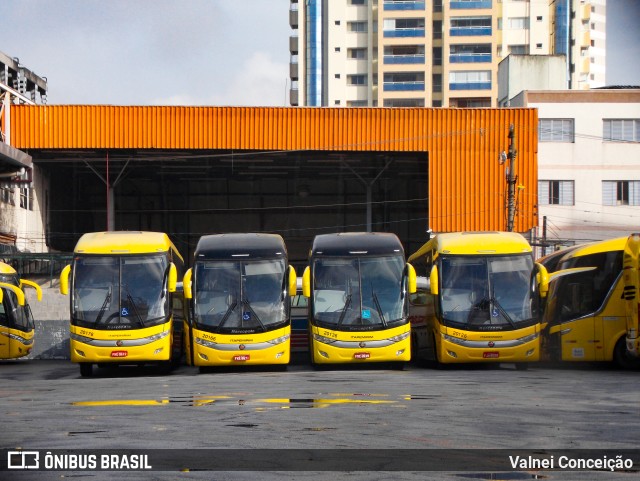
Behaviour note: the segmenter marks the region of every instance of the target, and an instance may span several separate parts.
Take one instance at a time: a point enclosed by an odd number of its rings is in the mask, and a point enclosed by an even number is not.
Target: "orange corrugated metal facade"
[[[518,195],[514,231],[525,232],[537,225],[537,111],[533,109],[312,108],[236,107],[66,106],[12,106],[11,125],[12,145],[20,150],[44,149],[219,149],[296,151],[301,150],[325,151],[429,152],[429,224],[434,233],[464,230],[506,230],[506,193],[505,166],[498,163],[499,153],[509,148],[508,130],[511,124],[515,127],[517,157]]]

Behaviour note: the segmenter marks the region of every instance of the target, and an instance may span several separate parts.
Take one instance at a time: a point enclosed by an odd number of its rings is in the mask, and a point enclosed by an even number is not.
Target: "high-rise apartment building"
[[[290,104],[304,106],[358,106],[497,107],[498,63],[509,54],[530,55],[564,54],[567,59],[567,88],[585,88],[604,85],[604,40],[605,0],[299,0],[290,0],[290,24],[294,32],[290,39],[292,89],[290,93]]]

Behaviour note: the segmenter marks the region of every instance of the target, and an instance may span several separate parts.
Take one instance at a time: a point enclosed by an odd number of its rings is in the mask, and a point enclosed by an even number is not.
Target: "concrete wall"
[[[69,297],[60,294],[56,282],[52,287],[49,281],[40,283],[43,293],[42,301],[38,302],[32,289],[27,289],[26,293],[35,321],[36,329],[34,347],[28,359],[70,359],[69,342]]]

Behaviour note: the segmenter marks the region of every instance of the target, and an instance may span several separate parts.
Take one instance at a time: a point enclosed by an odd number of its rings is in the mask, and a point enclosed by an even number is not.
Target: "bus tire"
[[[640,359],[634,357],[629,354],[626,348],[626,340],[623,335],[616,343],[614,350],[613,357],[614,362],[616,363],[618,367],[625,370],[640,369]]]
[[[80,369],[80,373],[82,377],[91,377],[93,373],[93,367],[92,363],[86,363],[84,362],[79,364]]]

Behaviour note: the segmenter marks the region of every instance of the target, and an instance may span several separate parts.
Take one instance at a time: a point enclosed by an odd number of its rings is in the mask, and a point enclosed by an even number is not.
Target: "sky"
[[[289,87],[289,37],[293,32],[288,23],[290,0],[1,0],[2,25],[0,32],[0,50],[9,56],[19,58],[23,66],[48,79],[48,104],[175,105],[287,106]],[[607,0],[607,85],[640,85],[640,0]]]

